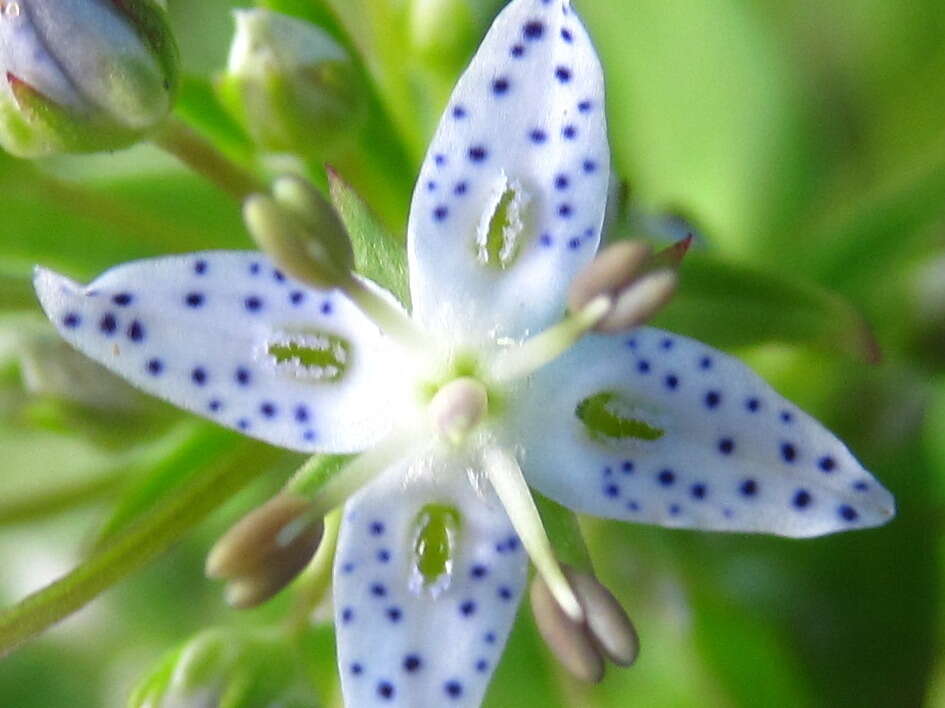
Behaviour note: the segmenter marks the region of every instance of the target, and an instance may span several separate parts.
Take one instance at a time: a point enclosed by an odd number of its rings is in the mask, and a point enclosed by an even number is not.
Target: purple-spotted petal
[[[893,517],[894,500],[831,432],[777,393],[740,361],[693,340],[650,328],[642,328],[626,336],[590,336],[536,376],[520,412],[525,475],[532,486],[573,509],[598,516],[672,526],[727,531],[767,532],[787,536],[804,537],[881,524]],[[601,393],[612,395],[606,409],[626,420],[643,421],[648,427],[642,434],[655,439],[623,438],[591,433],[576,413],[584,400]]]
[[[339,663],[346,706],[479,706],[512,624],[526,578],[527,558],[501,505],[489,489],[485,496],[475,489],[461,469],[432,470],[427,462],[412,467],[398,466],[358,493],[345,507],[334,569],[334,591]],[[449,562],[420,564],[421,556],[443,546],[443,538],[448,538]]]
[[[48,317],[70,344],[146,391],[217,422],[276,445],[307,452],[348,452],[363,449],[382,437],[390,427],[395,378],[386,374],[395,354],[374,325],[341,293],[316,291],[287,278],[257,252],[210,252],[133,262],[109,270],[86,287],[46,269],[36,270],[35,287]]]
[[[609,175],[609,153],[606,132],[602,70],[589,37],[569,1],[515,0],[499,15],[451,97],[422,168],[413,199],[408,235],[412,298],[419,320],[436,329],[475,335],[488,332],[515,338],[541,329],[563,313],[565,292],[575,272],[591,258],[598,246]],[[492,224],[493,239],[486,238]]]

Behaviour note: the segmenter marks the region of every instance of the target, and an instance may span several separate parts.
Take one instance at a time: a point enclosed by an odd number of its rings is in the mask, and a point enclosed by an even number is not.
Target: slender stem
[[[160,147],[240,201],[252,194],[266,191],[265,184],[228,158],[215,147],[181,121],[172,118],[154,135],[153,142]]]
[[[31,638],[78,610],[111,586],[145,565],[168,548],[215,509],[267,469],[283,452],[246,441],[239,445],[216,465],[181,489],[180,493],[162,502],[125,533],[115,538],[108,548],[94,554],[84,563],[62,578],[28,596],[16,605],[0,612],[0,657],[4,656]]]

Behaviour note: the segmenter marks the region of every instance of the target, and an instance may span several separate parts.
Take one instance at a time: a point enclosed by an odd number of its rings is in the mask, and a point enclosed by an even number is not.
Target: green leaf
[[[333,203],[347,229],[354,248],[356,269],[360,273],[391,291],[403,303],[409,307],[409,290],[406,251],[380,224],[360,196],[333,170],[329,169],[330,194]]]
[[[680,274],[680,288],[676,297],[657,319],[656,324],[701,340],[719,348],[728,349],[772,342],[814,347],[833,353],[839,351],[862,361],[876,363],[881,355],[869,326],[857,310],[844,298],[808,282],[783,276],[702,253],[689,252],[683,263]]]

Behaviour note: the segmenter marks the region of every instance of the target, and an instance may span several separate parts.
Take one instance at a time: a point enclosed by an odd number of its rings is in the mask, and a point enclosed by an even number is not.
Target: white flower
[[[347,705],[479,705],[516,613],[530,555],[561,607],[574,618],[582,612],[550,549],[527,484],[574,510],[603,517],[709,530],[765,532],[802,537],[883,523],[892,516],[893,499],[836,438],[733,358],[686,338],[647,327],[616,335],[586,333],[601,317],[598,300],[565,319],[565,298],[573,277],[592,260],[599,242],[609,175],[602,72],[589,37],[566,0],[515,0],[499,16],[450,100],[419,177],[411,211],[408,244],[413,313],[408,317],[388,293],[360,279],[345,291],[318,291],[287,278],[258,253],[206,253],[132,263],[110,270],[86,288],[41,269],[35,283],[47,314],[68,341],[147,391],[261,440],[308,453],[364,452],[326,486],[322,503],[347,498],[334,572],[339,663]],[[586,422],[587,406],[595,406],[614,427]]]

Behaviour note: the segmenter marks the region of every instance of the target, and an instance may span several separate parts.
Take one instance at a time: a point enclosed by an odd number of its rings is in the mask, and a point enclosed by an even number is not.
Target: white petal
[[[417,316],[434,329],[477,334],[498,330],[497,335],[517,337],[541,329],[563,313],[565,290],[576,271],[593,256],[599,241],[609,175],[609,149],[607,143],[602,70],[588,34],[568,1],[515,0],[499,15],[451,97],[422,168],[413,199],[408,234],[412,298]],[[515,235],[512,261],[504,267],[484,263],[480,240],[504,189],[514,188],[523,201],[521,230]]]
[[[409,470],[406,465],[394,468],[351,499],[345,508],[334,570],[335,606],[339,664],[346,705],[362,708],[375,705],[428,706],[479,706],[510,630],[526,579],[527,558],[501,505],[489,489],[484,495],[472,487],[464,469],[434,469],[420,462]],[[427,581],[417,566],[418,539],[428,504],[454,508],[459,516],[450,544],[451,569],[434,582]]]
[[[70,344],[146,391],[217,422],[276,445],[308,452],[346,452],[364,449],[388,431],[396,394],[390,374],[395,353],[371,322],[341,293],[314,291],[280,274],[261,254],[250,252],[210,252],[133,262],[109,270],[86,287],[45,269],[36,270],[35,287],[47,315]],[[300,366],[282,351],[280,364],[269,351],[272,346],[290,344],[289,353],[324,345],[327,340],[347,365],[339,377],[337,369]],[[338,340],[346,342],[347,350],[338,349]]]
[[[529,482],[545,494],[575,510],[603,517],[710,530],[766,532],[787,536],[805,537],[882,524],[893,516],[893,497],[865,471],[839,439],[776,392],[741,362],[691,339],[650,328],[641,328],[630,335],[589,337],[537,376],[519,413],[525,454],[523,467]],[[575,412],[582,400],[601,392],[616,393],[624,417],[642,420],[665,433],[658,439],[592,437]]]

